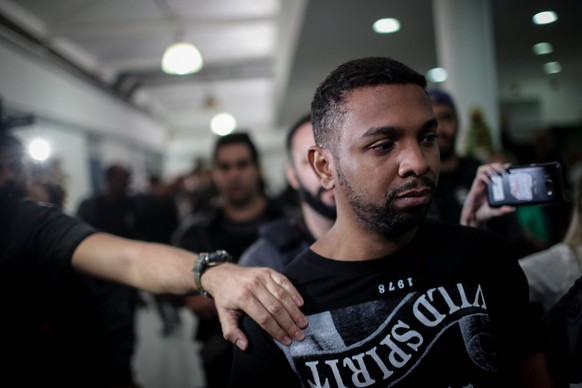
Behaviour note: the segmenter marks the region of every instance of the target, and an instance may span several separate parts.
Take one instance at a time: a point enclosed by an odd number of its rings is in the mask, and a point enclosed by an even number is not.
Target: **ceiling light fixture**
[[[37,138],[30,142],[28,148],[28,152],[31,157],[35,160],[41,162],[46,160],[50,157],[51,153],[51,147],[49,143],[45,140],[40,138]]]
[[[553,61],[555,62],[550,62],[546,63],[543,65],[544,71],[548,74],[554,74],[558,73],[562,71],[561,63]]]
[[[384,18],[380,19],[373,23],[373,29],[376,33],[381,34],[387,34],[396,32],[400,30],[400,23],[398,19],[392,18]]]
[[[228,113],[217,113],[212,119],[210,124],[212,132],[220,136],[224,136],[230,133],[235,129],[237,124],[235,117]]]
[[[447,72],[444,68],[440,67],[436,67],[427,71],[426,76],[426,77],[430,82],[435,83],[441,83],[446,81],[448,77],[448,73]]]
[[[541,42],[536,44],[532,46],[533,52],[537,55],[544,55],[549,54],[553,52],[553,48],[551,44],[547,42]]]
[[[532,19],[534,23],[538,25],[542,25],[549,24],[555,22],[558,18],[556,13],[552,11],[545,11],[535,14]]]
[[[202,57],[198,49],[193,44],[186,42],[176,42],[168,46],[164,52],[161,65],[164,72],[168,74],[182,75],[195,73],[201,70],[203,63]]]

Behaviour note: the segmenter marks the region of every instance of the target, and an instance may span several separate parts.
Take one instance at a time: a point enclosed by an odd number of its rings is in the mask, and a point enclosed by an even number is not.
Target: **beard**
[[[434,191],[436,188],[436,182],[426,177],[420,177],[414,181],[408,182],[392,190],[385,195],[383,203],[378,205],[365,200],[360,193],[357,193],[338,168],[337,174],[339,183],[346,193],[346,198],[360,221],[366,230],[372,233],[386,237],[396,237],[414,229],[424,220],[429,209],[430,201],[425,205],[402,208],[397,208],[393,202],[395,197],[404,192],[416,188],[420,185],[429,187]]]
[[[335,220],[337,213],[335,205],[328,205],[324,203],[322,199],[322,195],[325,191],[324,187],[320,187],[315,195],[310,192],[299,182],[298,194],[300,198],[304,201],[319,214],[324,217],[331,220]]]

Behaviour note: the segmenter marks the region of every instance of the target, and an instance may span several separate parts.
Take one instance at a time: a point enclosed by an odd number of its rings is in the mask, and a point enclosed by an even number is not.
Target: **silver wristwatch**
[[[232,257],[224,250],[219,250],[209,253],[205,252],[199,253],[195,261],[194,268],[193,268],[195,284],[199,293],[207,297],[212,297],[207,291],[203,289],[201,282],[201,277],[204,272],[210,267],[216,266],[224,263],[232,261]]]

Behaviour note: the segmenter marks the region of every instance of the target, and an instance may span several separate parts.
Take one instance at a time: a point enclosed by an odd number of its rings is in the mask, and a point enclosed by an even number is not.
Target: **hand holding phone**
[[[557,162],[552,162],[548,163],[534,164],[510,167],[500,174],[490,176],[490,182],[487,188],[488,202],[491,207],[500,207],[506,205],[513,206],[517,206],[558,203],[563,201],[563,187],[561,165]]]

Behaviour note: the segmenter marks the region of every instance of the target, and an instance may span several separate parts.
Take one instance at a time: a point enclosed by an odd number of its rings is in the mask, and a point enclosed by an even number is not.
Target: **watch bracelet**
[[[204,296],[208,298],[212,298],[212,296],[209,292],[204,289],[201,283],[201,278],[205,271],[210,267],[216,266],[228,262],[232,262],[232,257],[224,250],[219,250],[210,253],[204,252],[199,253],[194,266],[193,270],[194,274],[194,278],[195,284],[199,293]],[[217,261],[213,261],[217,259]]]

